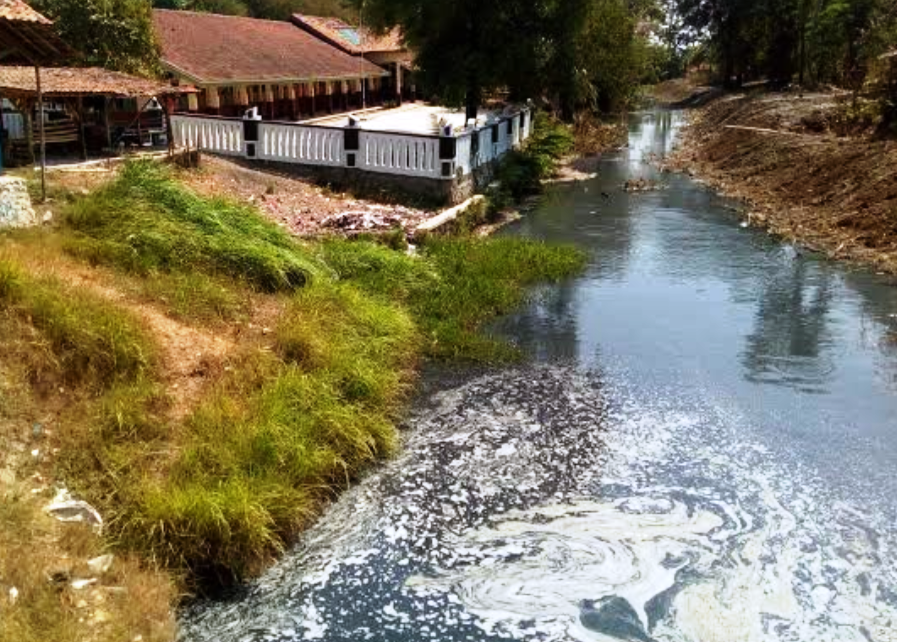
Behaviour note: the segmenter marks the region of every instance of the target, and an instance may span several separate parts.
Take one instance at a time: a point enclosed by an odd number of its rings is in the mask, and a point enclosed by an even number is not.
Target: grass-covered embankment
[[[21,333],[38,332],[47,337],[46,352],[99,384],[76,378],[77,400],[65,412],[67,428],[60,435],[57,475],[96,506],[107,516],[110,543],[181,575],[189,584],[236,581],[255,571],[282,548],[340,490],[373,461],[393,451],[399,439],[395,426],[422,358],[493,360],[514,356],[513,348],[478,334],[483,323],[518,306],[530,282],[560,279],[581,269],[582,257],[577,250],[518,240],[443,239],[427,241],[416,258],[371,242],[336,240],[299,242],[245,206],[202,198],[182,187],[166,169],[142,163],[127,166],[117,180],[70,204],[52,247],[62,248],[70,260],[125,280],[159,285],[139,288],[138,307],[126,287],[121,300],[108,300],[77,323],[44,324],[42,315],[24,311],[40,308],[40,288],[20,285],[33,277],[10,267],[4,291],[24,312],[17,317]],[[183,413],[173,413],[168,339],[135,321],[135,335],[109,321],[109,315],[127,317],[147,307],[197,331],[228,335],[234,345],[217,361],[203,365],[204,382]],[[257,305],[240,315],[220,314],[211,328],[206,315],[229,300],[244,300],[248,291]],[[63,299],[80,300],[79,287],[69,287]],[[89,346],[89,361],[77,357],[79,345]],[[26,364],[32,347],[25,346],[16,361]],[[191,298],[197,292],[198,305],[173,305]],[[28,247],[28,234],[15,241]],[[266,323],[265,332],[249,331]]]
[[[21,642],[72,642],[87,639],[104,642],[140,637],[147,642],[170,641],[174,631],[171,610],[175,592],[169,580],[126,553],[98,578],[106,585],[117,587],[112,592],[77,591],[68,585],[69,579],[91,575],[85,561],[105,553],[102,539],[86,524],[60,524],[38,510],[48,498],[35,496],[15,475],[40,483],[53,473],[50,452],[69,444],[76,427],[93,418],[84,412],[98,400],[110,399],[124,390],[152,387],[157,368],[156,345],[140,318],[89,292],[69,287],[55,279],[30,274],[0,249],[0,454],[0,471],[5,473],[0,483],[0,587],[3,597],[0,639]],[[27,454],[19,437],[23,430],[30,434],[34,450]]]

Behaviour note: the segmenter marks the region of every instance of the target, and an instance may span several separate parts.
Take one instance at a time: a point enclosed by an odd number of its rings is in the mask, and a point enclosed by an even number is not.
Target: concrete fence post
[[[261,118],[258,113],[258,109],[254,107],[245,112],[243,119],[243,126],[244,156],[247,158],[256,158],[258,152],[257,147],[259,139]]]
[[[440,171],[441,178],[452,178],[455,172],[457,151],[457,140],[453,132],[452,126],[449,124],[444,126],[440,129],[439,150],[439,157],[441,166]]]
[[[343,129],[344,135],[344,167],[354,168],[358,166],[358,155],[360,152],[360,122],[355,118],[349,115],[347,127]]]

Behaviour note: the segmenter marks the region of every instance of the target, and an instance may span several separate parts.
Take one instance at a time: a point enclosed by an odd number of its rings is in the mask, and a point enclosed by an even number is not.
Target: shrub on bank
[[[533,132],[522,148],[508,153],[499,164],[496,175],[500,188],[499,194],[492,194],[492,198],[519,200],[526,196],[539,192],[543,181],[553,175],[561,159],[572,151],[574,143],[573,134],[568,126],[547,113],[537,112],[533,124]]]
[[[252,207],[239,205],[223,199],[207,199],[195,194],[172,179],[168,169],[150,161],[139,161],[126,164],[117,180],[68,206],[66,223],[78,233],[70,242],[69,248],[72,253],[100,264],[106,264],[144,274],[152,272],[201,272],[207,274],[222,274],[243,280],[265,291],[289,291],[312,280],[321,270],[288,234],[265,219]]]

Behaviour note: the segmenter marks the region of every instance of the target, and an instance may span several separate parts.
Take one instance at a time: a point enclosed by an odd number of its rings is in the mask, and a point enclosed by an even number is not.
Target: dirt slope
[[[836,258],[855,260],[897,273],[897,141],[877,139],[862,106],[854,108],[847,96],[832,93],[800,94],[791,92],[725,96],[694,112],[680,148],[667,163],[670,169],[689,171],[727,194],[744,200],[748,206],[750,222]]]

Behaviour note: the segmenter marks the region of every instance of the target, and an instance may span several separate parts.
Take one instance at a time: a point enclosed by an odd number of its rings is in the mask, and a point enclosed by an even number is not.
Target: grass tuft
[[[55,358],[62,374],[69,380],[92,381],[105,388],[117,381],[131,381],[152,369],[155,350],[140,322],[131,314],[88,292],[67,286],[53,279],[28,277],[11,261],[0,258],[0,299],[11,311],[28,320],[47,343]]]
[[[417,347],[415,325],[402,310],[347,285],[324,282],[307,287],[293,296],[275,332],[275,351],[258,351],[239,356],[240,368],[231,370],[185,423],[181,450],[163,480],[136,480],[122,522],[123,540],[171,566],[188,569],[196,576],[226,582],[241,579],[282,548],[321,503],[358,474],[367,463],[394,450],[397,439],[393,419],[407,391]]]
[[[426,241],[420,258],[410,257],[370,243],[335,240],[325,242],[323,249],[326,262],[335,268],[341,278],[367,291],[405,305],[419,327],[425,352],[431,358],[486,362],[513,359],[519,354],[505,342],[484,336],[480,332],[483,325],[495,317],[511,312],[525,297],[526,287],[540,281],[557,281],[579,272],[583,268],[585,258],[582,252],[570,246],[549,245],[536,241],[506,238],[480,239],[434,239]]]
[[[137,161],[126,164],[115,181],[70,205],[66,211],[66,223],[78,233],[67,244],[71,253],[94,262],[144,274],[155,271],[215,274],[221,274],[241,279],[265,291],[288,291],[305,285],[319,273],[320,268],[287,233],[262,217],[254,208],[219,199],[207,199],[195,194],[172,179],[168,169],[151,161]]]

